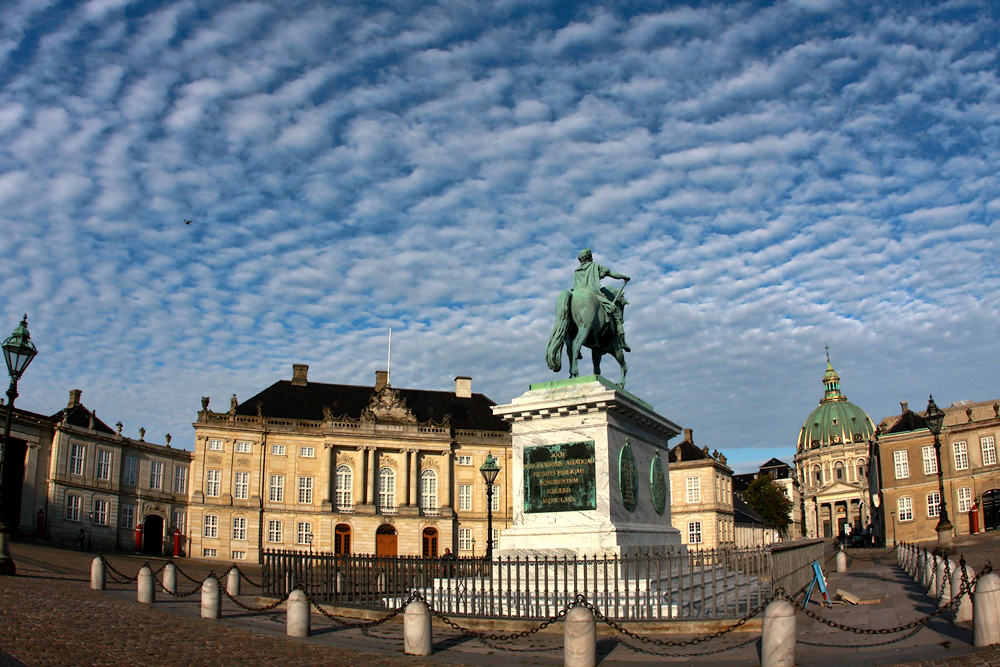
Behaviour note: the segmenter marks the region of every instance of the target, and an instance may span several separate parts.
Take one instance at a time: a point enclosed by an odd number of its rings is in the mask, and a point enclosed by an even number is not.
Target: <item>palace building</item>
[[[873,422],[863,410],[848,400],[840,391],[840,379],[828,359],[823,381],[825,391],[818,407],[811,412],[800,430],[795,458],[795,466],[802,495],[802,517],[804,537],[831,537],[843,534],[847,525],[851,526],[852,532],[861,532],[871,521],[871,501],[868,482],[869,441],[876,431]]]
[[[734,545],[736,538],[732,486],[732,469],[728,467],[725,456],[716,451],[710,454],[707,447],[699,448],[693,444],[693,429],[685,428],[683,441],[670,449],[668,470],[671,493],[670,508],[672,524],[680,531],[682,543],[692,549],[713,549]]]
[[[386,371],[377,371],[374,386],[355,386],[310,382],[307,365],[294,365],[292,379],[279,381],[242,403],[233,398],[228,412],[213,412],[206,397],[194,427],[196,434],[189,512],[192,556],[225,560],[257,560],[264,549],[310,549],[329,552],[437,557],[447,548],[460,556],[484,555],[489,538],[497,545],[499,534],[511,522],[511,437],[508,423],[492,414],[493,401],[481,394],[472,393],[470,377],[456,377],[454,392],[392,388]],[[493,535],[487,535],[486,485],[478,468],[490,453],[502,466],[493,491]]]

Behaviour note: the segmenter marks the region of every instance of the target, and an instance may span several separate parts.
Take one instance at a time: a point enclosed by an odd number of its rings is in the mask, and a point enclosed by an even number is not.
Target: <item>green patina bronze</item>
[[[623,506],[630,512],[634,512],[637,506],[638,494],[638,478],[636,461],[627,437],[619,456],[619,488]]]
[[[630,350],[625,341],[624,332],[624,308],[628,301],[623,295],[624,285],[619,289],[602,287],[600,281],[607,277],[623,280],[627,283],[630,277],[615,272],[593,261],[591,251],[587,247],[579,255],[580,266],[575,270],[572,290],[560,292],[556,306],[556,321],[546,352],[547,365],[555,372],[561,370],[563,345],[565,344],[570,362],[570,377],[578,377],[578,359],[583,346],[591,349],[595,375],[599,375],[601,357],[605,354],[612,354],[620,364],[622,375],[617,387],[624,387],[627,368],[623,354]]]
[[[658,452],[653,458],[650,469],[650,481],[651,497],[654,509],[660,516],[664,513],[666,506],[666,481],[662,461]]]
[[[524,497],[524,512],[529,513],[595,510],[596,506],[596,485],[595,442],[585,441],[525,447],[523,451]]]

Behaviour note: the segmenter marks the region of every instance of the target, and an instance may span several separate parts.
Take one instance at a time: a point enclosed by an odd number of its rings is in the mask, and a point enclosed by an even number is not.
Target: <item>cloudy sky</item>
[[[382,2],[170,2],[6,0],[0,14],[0,332],[12,331],[25,311],[40,354],[21,382],[18,407],[49,414],[62,408],[72,387],[108,423],[123,420],[127,436],[144,426],[149,440],[190,448],[201,395],[224,411],[233,392],[243,400],[307,362],[311,381],[368,385],[386,364],[387,328],[393,327],[392,384],[450,390],[455,375],[472,375],[473,388],[504,404],[534,383],[558,378],[543,362],[557,293],[570,286],[579,249],[591,245],[597,261],[628,276],[629,388],[744,472],[774,455],[791,462],[799,428],[821,397],[826,345],[847,396],[878,421],[905,400],[917,405],[998,398],[1000,93],[997,20],[989,2],[896,3],[802,0],[756,3]],[[617,381],[618,365],[607,357],[603,374]]]

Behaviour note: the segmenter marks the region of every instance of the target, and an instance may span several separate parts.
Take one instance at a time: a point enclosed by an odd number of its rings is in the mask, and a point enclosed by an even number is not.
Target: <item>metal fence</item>
[[[659,620],[740,618],[758,606],[778,585],[792,593],[809,581],[800,582],[813,559],[822,557],[822,540],[784,544],[779,548],[725,549],[608,558],[533,556],[516,558],[443,560],[414,557],[383,557],[277,550],[263,552],[263,594],[281,598],[298,585],[315,601],[340,606],[384,611],[394,609],[414,591],[419,591],[436,610],[448,615],[525,620],[548,619],[582,593],[607,617],[617,620]]]

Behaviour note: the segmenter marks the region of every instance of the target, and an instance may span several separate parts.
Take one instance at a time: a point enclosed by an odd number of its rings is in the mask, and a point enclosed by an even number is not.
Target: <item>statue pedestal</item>
[[[680,433],[681,428],[655,412],[650,405],[599,376],[589,376],[535,384],[509,404],[493,407],[494,413],[511,422],[513,453],[513,526],[502,533],[496,556],[554,555],[563,556],[624,556],[649,553],[684,552],[679,533],[670,523],[668,439]]]

